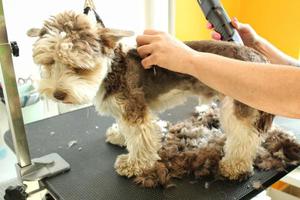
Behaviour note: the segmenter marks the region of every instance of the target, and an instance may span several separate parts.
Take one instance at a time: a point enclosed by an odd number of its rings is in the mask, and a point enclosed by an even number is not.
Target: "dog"
[[[225,154],[220,163],[219,167],[222,175],[232,181],[251,174],[253,170],[253,162],[261,139],[260,134],[264,133],[271,127],[274,116],[250,107],[218,92],[189,75],[173,72],[157,66],[153,69],[144,69],[141,64],[141,59],[135,48],[125,49],[120,40],[125,37],[133,36],[133,32],[114,29],[105,28],[98,24],[93,24],[86,15],[76,13],[72,11],[65,11],[45,21],[43,27],[38,29],[34,28],[28,31],[28,35],[37,39],[33,45],[33,58],[36,64],[41,65],[41,80],[39,86],[40,93],[51,99],[68,104],[82,104],[93,102],[98,112],[103,115],[113,116],[117,123],[106,131],[106,141],[114,144],[127,147],[128,154],[119,155],[116,160],[114,166],[118,174],[129,177],[140,175],[144,170],[151,169],[160,158],[158,152],[161,146],[161,136],[159,127],[155,122],[157,112],[161,112],[184,102],[188,96],[198,96],[207,102],[219,98],[221,113],[220,122],[223,130],[228,136],[223,150]],[[253,49],[227,42],[207,41],[192,41],[185,44],[197,51],[212,53],[231,58],[245,61],[267,63],[267,59],[259,53]]]

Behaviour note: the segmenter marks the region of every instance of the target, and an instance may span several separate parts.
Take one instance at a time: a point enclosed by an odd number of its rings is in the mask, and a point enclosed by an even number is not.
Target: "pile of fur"
[[[219,162],[222,158],[224,154],[223,149],[226,140],[225,136],[220,129],[219,120],[219,111],[216,105],[211,106],[197,107],[194,115],[185,121],[174,124],[166,123],[165,132],[163,139],[163,145],[159,152],[161,160],[157,161],[155,167],[151,170],[145,171],[142,175],[135,178],[134,182],[144,187],[153,187],[162,186],[166,188],[173,186],[171,178],[182,178],[188,175],[193,175],[195,179],[205,176],[218,176],[215,178],[223,178],[219,176]],[[263,135],[264,139],[259,151],[255,160],[255,167],[262,170],[271,170],[269,169],[283,170],[289,165],[298,165],[300,162],[300,145],[292,135],[277,128],[275,128]]]

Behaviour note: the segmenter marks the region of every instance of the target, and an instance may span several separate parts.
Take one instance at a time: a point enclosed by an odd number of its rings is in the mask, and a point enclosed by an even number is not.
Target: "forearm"
[[[189,61],[191,66],[187,72],[191,75],[196,77],[204,83],[211,87],[248,105],[267,112],[279,115],[296,118],[300,118],[300,69],[292,67],[286,66],[268,64],[254,63],[239,61],[211,54],[199,53],[191,57]]]
[[[257,43],[256,41],[254,46],[252,47],[264,55],[269,59],[271,63],[276,64],[288,65],[300,67],[300,62],[297,60],[287,55],[273,45],[265,39],[261,37],[258,37]]]

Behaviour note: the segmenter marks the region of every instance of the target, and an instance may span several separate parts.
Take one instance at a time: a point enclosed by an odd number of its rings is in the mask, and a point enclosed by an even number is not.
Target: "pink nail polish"
[[[221,35],[218,33],[214,33],[213,36],[214,39],[219,40],[221,39]]]

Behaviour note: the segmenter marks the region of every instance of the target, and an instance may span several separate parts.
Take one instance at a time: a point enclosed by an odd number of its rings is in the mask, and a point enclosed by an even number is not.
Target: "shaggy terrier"
[[[221,112],[220,123],[227,136],[224,151],[225,155],[222,159],[219,166],[222,175],[233,180],[238,179],[242,176],[251,174],[253,167],[253,163],[260,141],[260,133],[265,132],[270,128],[273,120],[273,115],[254,109],[218,92],[207,86],[197,79],[189,75],[173,72],[155,65],[155,72],[151,69],[145,70],[141,64],[141,60],[135,48],[125,51],[119,40],[124,37],[132,36],[133,32],[105,28],[91,22],[87,16],[69,11],[58,14],[45,22],[42,28],[29,30],[27,35],[38,38],[33,47],[33,58],[36,64],[41,66],[41,79],[39,87],[39,92],[54,100],[70,104],[85,104],[93,100],[97,110],[100,114],[112,116],[116,119],[117,125],[108,129],[106,135],[109,143],[127,147],[128,154],[119,155],[115,162],[115,169],[120,175],[129,177],[139,175],[145,170],[152,168],[159,159],[158,151],[161,146],[161,138],[160,129],[154,121],[156,113],[183,103],[188,96],[198,96],[207,101],[219,98]],[[185,42],[190,47],[198,51],[207,52],[245,61],[267,63],[267,59],[253,49],[226,42],[204,41]]]

